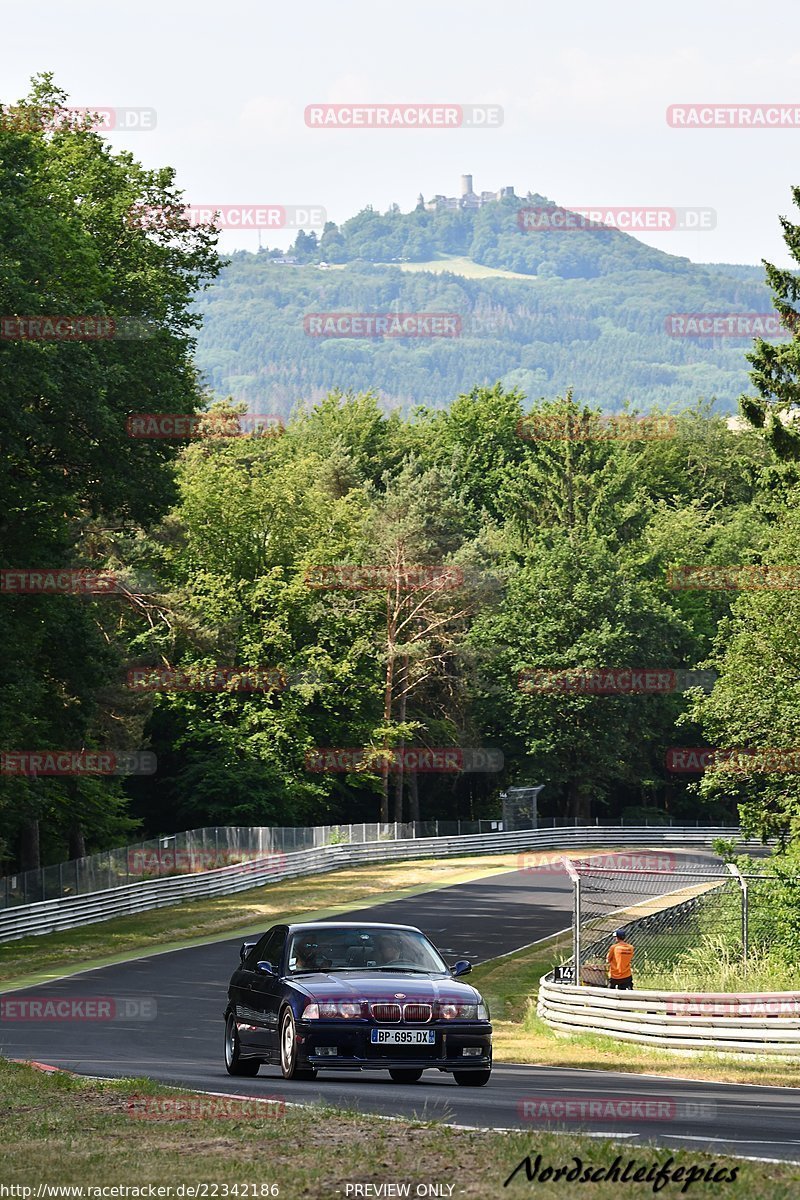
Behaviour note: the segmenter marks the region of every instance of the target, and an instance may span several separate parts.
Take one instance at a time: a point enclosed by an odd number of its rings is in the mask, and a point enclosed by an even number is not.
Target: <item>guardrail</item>
[[[744,994],[702,993],[680,993],[643,989],[630,992],[612,992],[608,988],[556,983],[546,976],[539,982],[538,1015],[552,1027],[565,1032],[589,1032],[609,1035],[619,1040],[669,1048],[794,1056],[800,1057],[800,992],[788,992]]]
[[[200,898],[249,890],[267,883],[371,863],[405,859],[486,854],[537,849],[568,850],[638,846],[708,846],[715,838],[737,836],[740,832],[729,827],[688,828],[655,826],[614,828],[570,826],[558,829],[405,839],[394,841],[333,845],[283,854],[267,854],[259,860],[190,875],[180,875],[16,907],[0,911],[0,942],[59,931]]]

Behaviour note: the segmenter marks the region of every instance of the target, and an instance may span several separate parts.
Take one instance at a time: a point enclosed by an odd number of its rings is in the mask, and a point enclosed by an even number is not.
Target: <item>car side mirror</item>
[[[240,961],[244,962],[248,954],[257,943],[245,941],[242,944],[240,948]]]
[[[272,964],[268,961],[259,961],[256,965],[256,972],[267,975],[274,976],[276,972]]]
[[[466,960],[459,960],[451,969],[451,975],[455,978],[471,972],[472,966],[470,962]]]

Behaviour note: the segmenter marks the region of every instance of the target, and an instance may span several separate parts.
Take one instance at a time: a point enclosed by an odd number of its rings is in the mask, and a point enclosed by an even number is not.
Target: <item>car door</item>
[[[240,967],[235,973],[230,990],[230,996],[238,1026],[239,1037],[243,1047],[248,1051],[265,1048],[266,1039],[262,1027],[262,1022],[254,1006],[255,996],[256,962],[264,960],[266,948],[275,930],[270,930],[259,939],[244,958]]]
[[[253,1027],[250,1045],[265,1052],[265,1057],[271,1057],[276,1053],[278,1045],[278,1014],[284,986],[282,976],[284,955],[288,930],[286,926],[278,926],[259,942],[246,960],[247,981],[246,986],[247,998],[246,1002],[250,1015],[248,1019]],[[258,961],[268,961],[272,966],[275,974],[265,974],[257,970]]]

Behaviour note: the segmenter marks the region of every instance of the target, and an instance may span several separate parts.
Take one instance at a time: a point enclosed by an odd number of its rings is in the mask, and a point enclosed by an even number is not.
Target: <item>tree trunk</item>
[[[39,827],[38,819],[29,819],[24,822],[20,830],[19,845],[19,853],[20,871],[40,869],[40,858]]]
[[[384,724],[387,725],[391,719],[393,700],[393,679],[394,665],[393,648],[390,642],[387,648],[387,659],[385,685],[384,712]],[[386,824],[389,819],[389,765],[388,760],[384,759],[381,764],[381,780],[382,786],[381,791],[380,822]]]
[[[68,831],[68,859],[73,860],[86,857],[86,849],[84,832],[80,824],[76,822]]]
[[[403,821],[403,795],[405,774],[404,769],[404,758],[405,740],[400,743],[395,779],[395,787],[393,820],[399,823]],[[407,698],[408,657],[406,656],[403,661],[401,676],[401,691],[399,721],[404,722],[406,718]]]
[[[581,779],[573,779],[568,783],[567,799],[567,815],[570,822],[576,821],[580,824],[589,824],[590,798],[581,786]]]
[[[420,817],[418,783],[418,775],[416,771],[409,774],[409,819],[413,822],[420,822]]]

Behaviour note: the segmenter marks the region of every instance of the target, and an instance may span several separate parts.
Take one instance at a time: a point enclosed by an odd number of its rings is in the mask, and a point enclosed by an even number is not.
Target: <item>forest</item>
[[[145,336],[0,339],[3,681],[0,696],[0,826],[7,869],[26,868],[146,835],[210,824],[257,825],[497,816],[503,787],[542,783],[541,813],[579,822],[613,818],[741,820],[751,832],[791,839],[797,830],[797,776],[777,765],[774,750],[795,747],[798,710],[798,556],[798,441],[790,420],[798,369],[798,341],[751,345],[746,427],[736,431],[703,395],[702,374],[687,364],[696,400],[661,411],[635,391],[613,407],[625,417],[609,424],[604,394],[576,396],[567,369],[555,386],[528,391],[480,373],[449,396],[387,413],[377,380],[306,395],[281,422],[251,423],[246,389],[214,397],[194,355],[204,306],[222,269],[214,229],[180,224],[181,197],[171,170],[148,171],[81,124],[55,128],[0,121],[0,227],[3,314],[94,314]],[[19,767],[35,753],[148,754],[153,771],[48,773]],[[706,756],[706,769],[687,771],[674,750],[699,747],[766,751],[755,770],[742,769],[742,756]],[[797,285],[794,273],[766,267],[772,302],[788,319]],[[124,218],[139,203],[175,209],[169,229],[145,230]],[[34,115],[65,104],[51,79],[41,78],[25,103]],[[136,436],[137,413],[167,416],[183,435]],[[243,327],[226,351],[246,362]],[[678,289],[681,312],[691,309],[691,296]]]

